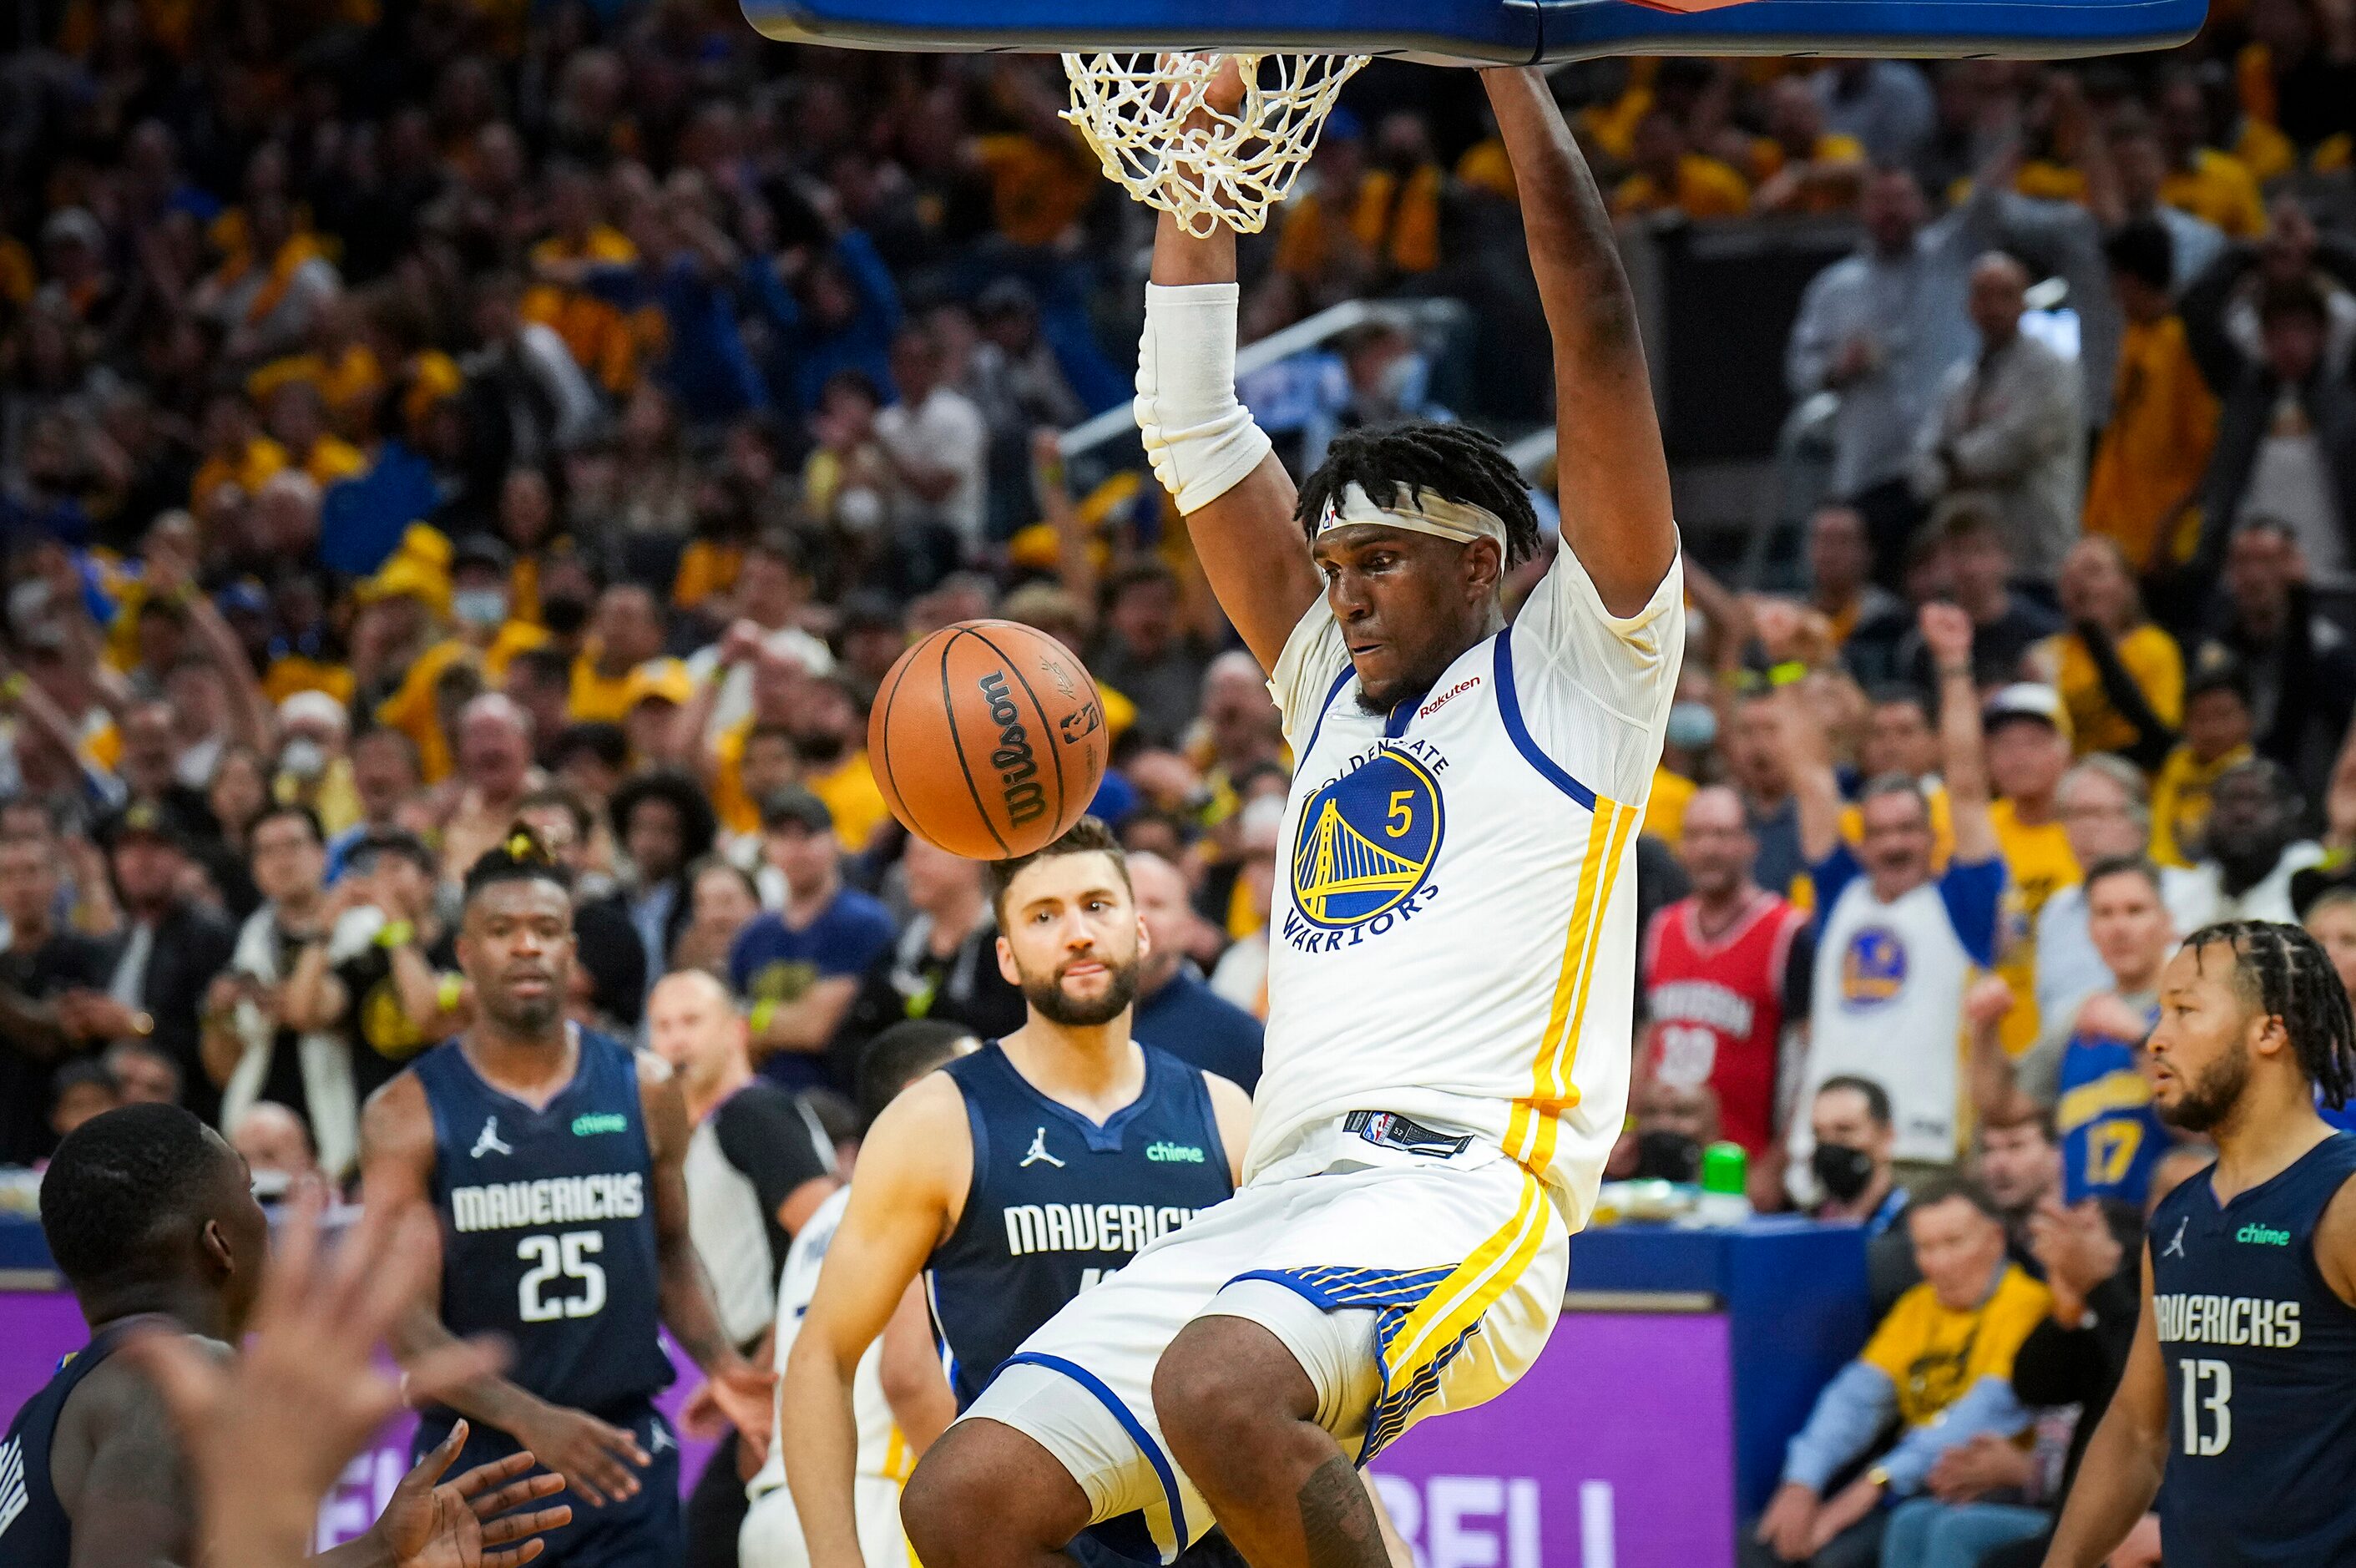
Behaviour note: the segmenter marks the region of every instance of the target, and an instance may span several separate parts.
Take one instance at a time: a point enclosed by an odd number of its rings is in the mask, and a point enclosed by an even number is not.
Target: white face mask
[[[317,742],[306,736],[298,736],[286,743],[280,755],[280,768],[298,780],[306,782],[319,778],[325,771],[329,759],[326,749]]]
[[[469,588],[455,591],[452,597],[452,613],[456,619],[465,624],[480,628],[497,627],[504,622],[508,614],[507,594],[497,588]]]

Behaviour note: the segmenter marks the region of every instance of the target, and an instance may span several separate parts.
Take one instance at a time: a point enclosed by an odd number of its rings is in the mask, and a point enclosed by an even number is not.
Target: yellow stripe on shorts
[[[1571,1081],[1602,929],[1601,914],[1609,906],[1627,837],[1642,812],[1604,797],[1597,798],[1548,1022],[1537,1053],[1531,1098],[1514,1103],[1504,1144],[1508,1155],[1534,1173],[1543,1173],[1551,1163],[1558,1134],[1559,1112],[1578,1103],[1579,1094]]]
[[[1521,1197],[1512,1219],[1487,1239],[1409,1313],[1391,1339],[1385,1357],[1386,1389],[1399,1390],[1408,1386],[1422,1368],[1453,1343],[1511,1288],[1532,1262],[1546,1237],[1553,1215],[1537,1181],[1525,1170]]]

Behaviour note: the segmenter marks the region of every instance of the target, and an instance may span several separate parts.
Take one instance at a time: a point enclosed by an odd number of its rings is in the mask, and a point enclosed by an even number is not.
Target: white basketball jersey
[[[1955,1159],[1959,1145],[1963,1000],[1976,965],[1958,936],[1936,881],[1924,884],[1887,905],[1875,899],[1868,878],[1860,874],[1843,888],[1823,924],[1815,961],[1810,1049],[1802,1107],[1811,1104],[1817,1087],[1830,1077],[1851,1074],[1879,1083],[1890,1096],[1895,1132],[1893,1158],[1944,1163]],[[1793,1153],[1803,1165],[1814,1147],[1805,1113],[1794,1117]]]
[[[782,1406],[782,1376],[803,1316],[815,1292],[824,1257],[838,1229],[851,1195],[847,1185],[830,1195],[796,1234],[779,1275],[773,1365],[781,1378],[776,1412],[776,1430],[782,1431],[790,1417]],[[853,1373],[851,1394],[857,1434],[857,1475],[903,1482],[914,1468],[914,1457],[899,1431],[884,1394],[881,1373],[882,1340],[880,1337],[862,1355]],[[772,1443],[763,1468],[748,1485],[748,1495],[756,1498],[787,1484],[781,1445]]]
[[[1629,1069],[1636,939],[1634,844],[1685,643],[1681,564],[1635,618],[1612,618],[1583,568],[1566,546],[1509,629],[1466,650],[1424,694],[1387,714],[1365,711],[1339,627],[1322,596],[1291,634],[1270,682],[1296,762],[1279,858],[1269,937],[1269,1024],[1246,1180],[1280,1158],[1301,1128],[1358,1110],[1387,1111],[1490,1139],[1544,1180],[1572,1226],[1582,1223],[1623,1120]]]

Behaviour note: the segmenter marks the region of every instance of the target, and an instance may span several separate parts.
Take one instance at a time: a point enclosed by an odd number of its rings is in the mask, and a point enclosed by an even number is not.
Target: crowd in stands
[[[450,929],[456,876],[520,821],[576,874],[580,1021],[638,1037],[666,974],[708,972],[746,1020],[750,1067],[837,1131],[864,1045],[911,1017],[994,1035],[1023,1015],[995,961],[981,868],[913,840],[890,819],[864,753],[868,703],[912,638],[990,614],[1044,628],[1087,658],[1118,739],[1096,811],[1119,832],[1153,940],[1137,1029],[1249,1088],[1256,1076],[1288,758],[1273,706],[1142,466],[1069,473],[1057,435],[1125,397],[1148,229],[1061,120],[1052,61],[840,55],[766,44],[723,1],[271,5],[68,0],[17,14],[0,130],[0,1165],[37,1165],[67,1130],[115,1103],[177,1099],[224,1128],[260,1172],[349,1176],[365,1097],[471,1016]],[[2171,941],[2219,918],[2306,921],[2356,983],[2356,233],[2336,231],[2356,128],[2356,7],[2347,0],[2227,0],[2187,50],[2083,64],[1614,60],[1558,77],[1612,206],[1628,223],[1847,222],[1858,245],[1810,285],[1790,331],[1790,394],[1832,393],[1830,500],[1807,519],[1798,595],[1737,593],[1690,560],[1695,632],[1639,846],[1645,926],[1636,1092],[1612,1175],[1690,1176],[1720,1135],[1748,1150],[1752,1202],[1864,1225],[1879,1331],[1817,1404],[1748,1549],[1770,1561],[1962,1565],[2034,1547],[2115,1376],[2134,1305],[2136,1215],[2200,1158],[2151,1115],[2136,1059]],[[1454,295],[1480,307],[1462,416],[1537,424],[1546,413],[1511,173],[1464,78],[1377,65],[1338,110],[1301,188],[1245,255],[1248,338],[1367,294]],[[1251,374],[1243,396],[1300,466],[1345,427],[1449,413],[1416,335],[1378,324]]]

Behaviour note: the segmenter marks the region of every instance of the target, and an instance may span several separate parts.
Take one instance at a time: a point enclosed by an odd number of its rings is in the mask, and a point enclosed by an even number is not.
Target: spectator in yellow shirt
[[[2104,248],[2115,295],[2125,320],[2114,382],[2112,415],[2095,448],[2083,516],[2084,532],[2115,542],[2131,571],[2139,576],[2179,561],[2190,549],[2177,549],[2179,526],[2197,494],[2217,436],[2219,404],[2191,355],[2183,322],[2174,310],[2171,289],[2175,268],[2174,241],[2160,220],[2147,217],[2129,220],[2108,238]]]
[[[1751,204],[1758,211],[1818,214],[1846,211],[1857,205],[1868,166],[1864,147],[1854,136],[1827,131],[1823,103],[1803,78],[1793,76],[1779,79],[1768,88],[1767,135],[1752,140],[1751,177],[1757,183]]]
[[[526,650],[545,645],[550,640],[546,629],[513,616],[509,600],[512,556],[500,541],[480,534],[459,542],[453,549],[451,614],[457,637],[479,656],[488,682],[501,682],[514,657]]]
[[[662,654],[664,631],[659,608],[652,592],[641,584],[624,582],[607,586],[598,597],[586,642],[573,667],[571,715],[574,722],[622,723],[633,698],[629,677],[639,665]]]
[[[573,280],[588,266],[630,266],[637,261],[637,248],[620,231],[599,220],[596,180],[586,169],[567,166],[551,172],[548,211],[552,231],[531,247],[529,256],[537,282],[525,293],[520,310],[525,320],[549,325],[563,340],[580,366],[610,394],[625,395],[636,382],[638,338],[626,315],[616,305],[576,286]]]
[[[1740,216],[1749,209],[1751,191],[1739,172],[1720,160],[1692,150],[1684,129],[1670,114],[1657,110],[1646,114],[1637,124],[1632,162],[1634,169],[1612,192],[1612,209],[1615,218],[1629,219],[1673,210],[1696,220]]]
[[[319,387],[306,379],[287,379],[272,388],[266,406],[266,422],[270,435],[285,452],[288,463],[323,488],[361,473],[369,467],[368,458],[359,447],[330,432],[327,406]]]
[[[2183,657],[2174,639],[2147,617],[2133,576],[2118,543],[2106,536],[2083,537],[2064,559],[2059,581],[2059,598],[2071,628],[2048,639],[2040,651],[2067,709],[2075,753],[2081,757],[2095,752],[2117,752],[2148,769],[2164,761],[2182,715]]]
[[[2025,682],[2004,687],[1989,701],[1983,714],[1988,772],[1997,798],[1989,813],[2008,874],[1997,973],[2005,979],[2019,1001],[2005,1017],[2002,1036],[2008,1052],[2018,1056],[2038,1038],[2035,932],[2037,917],[2048,897],[2079,880],[2081,874],[2058,808],[2058,789],[2072,760],[2066,707],[2053,687]]]
[[[1428,133],[1418,117],[1399,113],[1383,121],[1371,161],[1359,121],[1344,108],[1330,116],[1313,161],[1314,183],[1287,204],[1275,257],[1276,270],[1306,283],[1320,299],[1376,288],[1402,275],[1430,271],[1439,264],[1439,202],[1441,173],[1430,150]]]
[[[2253,757],[2254,714],[2247,677],[2238,665],[2225,661],[2198,669],[2186,684],[2183,738],[2170,752],[2154,781],[2151,803],[2151,855],[2161,865],[2190,866],[2201,856],[2212,786],[2223,773]]]
[[[202,427],[203,456],[191,478],[190,507],[202,510],[212,495],[224,485],[234,484],[251,496],[273,475],[286,467],[290,461],[284,447],[263,434],[253,406],[242,393],[230,388],[215,392],[206,403]]]
[[[1982,1435],[2015,1440],[2029,1428],[2030,1417],[2011,1389],[2012,1364],[2024,1340],[2051,1308],[2051,1293],[2007,1258],[2005,1225],[1995,1201],[1975,1184],[1946,1177],[1918,1188],[1903,1219],[1922,1280],[1898,1299],[1861,1354],[1821,1392],[1806,1423],[1787,1446],[1782,1484],[1751,1534],[1776,1562],[1871,1563],[1892,1510],[1887,1505],[1929,1494],[1926,1484],[1941,1455]],[[1824,1494],[1833,1477],[1867,1457],[1893,1417],[1900,1435],[1877,1461],[1828,1499]]]
[[[2255,240],[2266,233],[2266,216],[2256,181],[2241,160],[2211,145],[2211,126],[2199,82],[2188,73],[2171,78],[2160,89],[2156,106],[2158,121],[2169,162],[2169,172],[2161,187],[2160,200],[2205,220],[2233,239]]]

